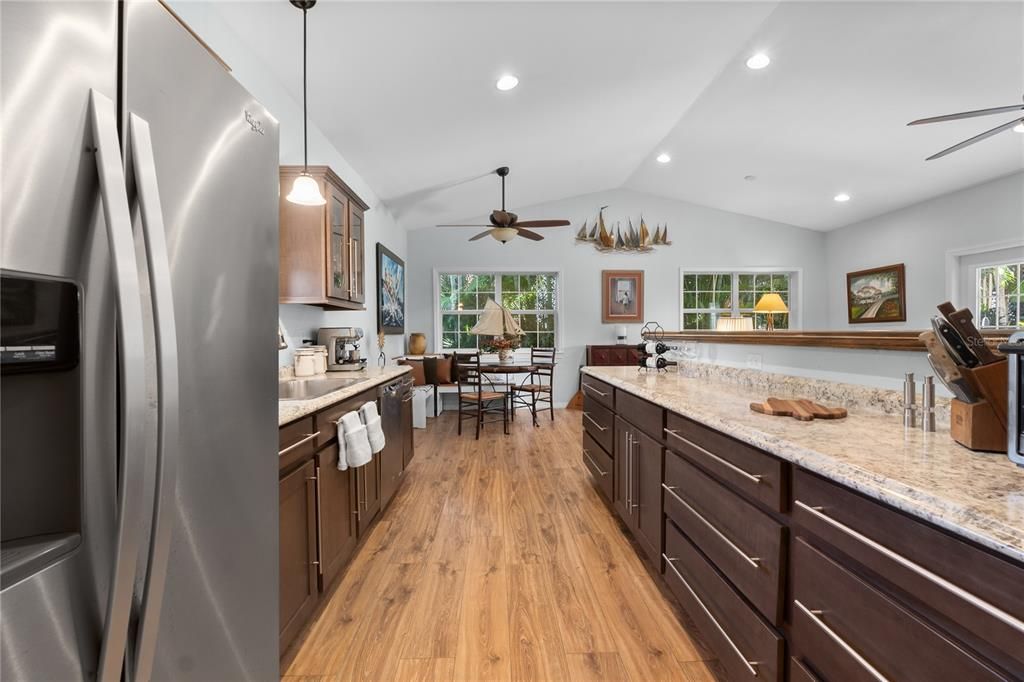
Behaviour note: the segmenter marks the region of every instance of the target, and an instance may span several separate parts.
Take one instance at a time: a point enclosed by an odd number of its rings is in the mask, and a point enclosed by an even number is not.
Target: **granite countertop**
[[[689,377],[679,373],[645,374],[632,367],[583,367],[583,372],[807,469],[1024,563],[1024,470],[1011,463],[1005,454],[973,452],[953,442],[946,427],[930,434],[918,429],[904,429],[901,416],[850,405],[847,419],[803,422],[791,418],[763,415],[749,410],[749,403],[770,396],[754,388],[702,377]],[[777,398],[798,397],[793,394],[770,393]]]
[[[344,387],[313,399],[301,400],[279,400],[279,426],[283,425],[353,396],[375,386],[382,384],[411,371],[410,366],[385,366],[384,368],[368,367],[367,369],[355,372],[335,372],[308,378],[312,379],[361,379],[360,382]]]

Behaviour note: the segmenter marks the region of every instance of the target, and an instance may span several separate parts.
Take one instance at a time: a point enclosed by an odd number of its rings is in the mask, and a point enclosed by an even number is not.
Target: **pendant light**
[[[290,202],[302,205],[315,206],[323,206],[327,200],[322,196],[318,183],[308,172],[308,152],[307,75],[307,11],[315,5],[316,0],[290,0],[291,4],[303,11],[303,110],[304,158],[303,171],[295,180],[291,191],[286,198]]]

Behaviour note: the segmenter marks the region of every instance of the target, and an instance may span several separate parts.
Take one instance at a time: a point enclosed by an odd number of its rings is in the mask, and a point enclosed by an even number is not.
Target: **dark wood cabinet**
[[[403,472],[409,466],[415,454],[413,418],[412,396],[411,394],[403,400],[401,418]]]
[[[318,599],[315,470],[314,462],[310,460],[279,481],[279,521],[280,533],[279,556],[279,638],[282,652],[301,629],[315,608]]]
[[[639,362],[640,354],[635,346],[618,344],[620,345],[587,345],[586,350],[586,365],[591,366],[636,366]]]
[[[616,476],[614,505],[620,516],[633,533],[653,563],[659,566],[662,543],[662,501],[661,494],[663,449],[660,443],[620,417],[615,417],[615,468]]]
[[[327,202],[324,206],[304,206],[288,202],[286,198],[295,179],[303,171],[301,166],[281,166],[280,171],[280,209],[279,222],[280,236],[279,301],[283,303],[301,303],[321,306],[326,309],[362,309],[365,301],[365,252],[366,240],[364,214],[369,207],[327,166],[310,166],[309,171]]]
[[[662,578],[703,633],[732,679],[781,680],[787,671],[790,680],[964,679],[1024,679],[1024,565],[701,424],[585,374],[580,378],[585,396],[582,441],[584,463],[643,553],[659,565]],[[600,439],[610,439],[607,452]]]
[[[378,391],[376,387],[279,428],[280,644],[282,656],[310,620],[322,595],[334,585],[401,483],[405,466],[413,456],[411,403],[398,403],[394,414],[382,414],[387,447],[365,466],[338,470],[339,449],[336,422],[342,415],[376,399]]]
[[[320,590],[325,589],[348,562],[354,551],[358,538],[355,508],[355,478],[351,469],[337,470],[339,449],[336,441],[316,454],[317,516],[319,534],[319,550]]]

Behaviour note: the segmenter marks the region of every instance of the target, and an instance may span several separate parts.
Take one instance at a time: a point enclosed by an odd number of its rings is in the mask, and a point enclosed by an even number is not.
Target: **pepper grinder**
[[[905,373],[903,408],[904,406],[904,426],[908,428],[916,427],[916,413],[917,409],[916,402],[916,385],[914,375],[912,372]]]
[[[933,377],[930,375],[925,377],[923,386],[922,407],[922,428],[924,432],[936,432],[935,399],[935,387]]]

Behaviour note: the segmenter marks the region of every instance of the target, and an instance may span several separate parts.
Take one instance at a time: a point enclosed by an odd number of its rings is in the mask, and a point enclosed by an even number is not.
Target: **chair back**
[[[470,354],[457,354],[457,366],[458,383],[458,393],[461,395],[468,393],[481,393],[483,380],[481,369],[480,355],[478,352]]]
[[[553,348],[531,348],[531,359],[530,364],[536,366],[534,377],[544,383],[542,379],[546,378],[549,385],[553,380],[553,372],[555,365],[555,358],[556,350]]]

